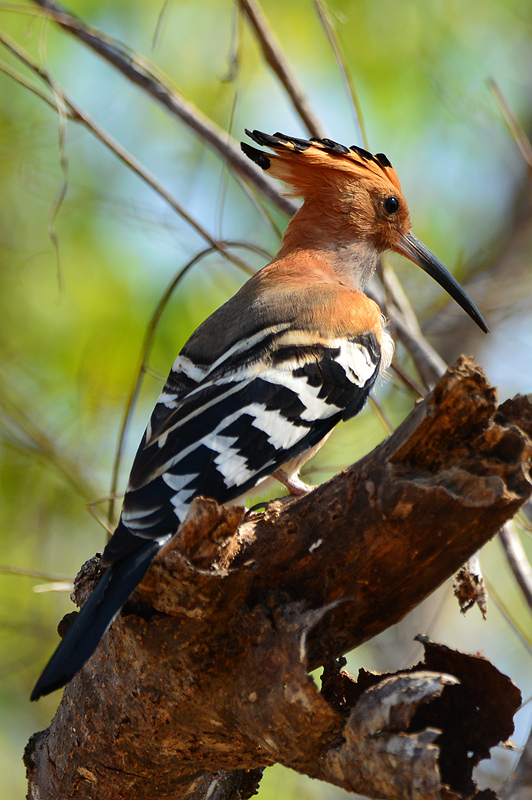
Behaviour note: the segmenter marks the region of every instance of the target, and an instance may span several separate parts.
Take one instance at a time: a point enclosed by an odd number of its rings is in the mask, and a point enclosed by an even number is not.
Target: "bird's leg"
[[[316,487],[304,483],[299,477],[297,472],[290,476],[288,474],[285,470],[280,468],[272,473],[272,477],[274,478],[286,487],[291,495],[297,497],[306,495]]]

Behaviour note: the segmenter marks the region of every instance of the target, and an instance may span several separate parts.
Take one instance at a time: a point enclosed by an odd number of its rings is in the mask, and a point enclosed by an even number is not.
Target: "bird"
[[[178,355],[158,399],[133,462],[118,524],[101,557],[101,578],[47,664],[31,694],[32,701],[66,685],[94,653],[99,642],[159,552],[176,533],[195,497],[202,496],[230,505],[272,475],[296,495],[308,490],[299,477],[299,469],[322,445],[336,425],[360,413],[379,375],[390,365],[394,346],[380,307],[363,292],[381,254],[389,250],[401,254],[434,278],[485,333],[489,331],[483,316],[453,276],[410,230],[410,217],[396,171],[383,153],[373,154],[356,145],[347,147],[327,138],[302,138],[245,130],[252,142],[267,151],[242,142],[242,150],[259,168],[285,184],[289,193],[304,200],[286,228],[278,254],[196,329]]]

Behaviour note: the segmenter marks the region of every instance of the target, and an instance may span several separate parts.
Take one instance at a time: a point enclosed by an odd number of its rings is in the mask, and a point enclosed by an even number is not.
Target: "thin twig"
[[[495,604],[504,618],[508,626],[519,640],[527,652],[529,656],[532,656],[532,643],[530,639],[530,633],[523,630],[515,618],[506,604],[498,593],[493,583],[485,577],[486,586],[490,600]]]
[[[224,211],[231,174],[228,163],[224,161],[222,167],[216,207],[216,219],[215,230],[217,239],[221,239],[222,237]],[[228,134],[232,134],[234,120],[238,99],[238,93],[235,92],[229,115]]]
[[[527,652],[529,656],[532,656],[532,645],[529,634],[525,632],[512,616],[510,610],[496,590],[494,585],[486,578],[484,578],[490,600],[496,605],[510,629],[521,643]]]
[[[513,522],[507,522],[501,530],[499,536],[506,558],[511,569],[531,611],[532,611],[532,568],[528,560]]]
[[[230,83],[236,80],[241,65],[242,49],[243,17],[238,7],[234,4],[232,11],[230,41],[228,53],[228,64],[227,73],[220,79],[224,83]]]
[[[111,497],[110,495],[91,501],[86,504],[86,508],[88,512],[99,525],[105,530],[109,537],[111,536],[114,531],[114,526],[106,516],[97,511],[97,506],[103,503],[108,503],[111,499],[116,500],[122,500],[124,495],[122,493]]]
[[[0,574],[8,574],[29,577],[52,582],[63,582],[71,580],[68,576],[58,575],[55,574],[37,570],[27,569],[22,567],[0,564]]]
[[[328,40],[330,44],[349,99],[351,103],[355,128],[357,131],[363,146],[368,150],[368,141],[362,111],[358,97],[357,91],[345,58],[342,47],[331,20],[328,12],[321,0],[314,0],[317,11]]]
[[[489,79],[488,83],[498,103],[505,118],[506,122],[527,165],[529,171],[532,173],[532,145],[517,117],[514,111],[506,99],[502,91],[494,79]]]
[[[67,194],[68,186],[68,161],[66,153],[67,110],[59,88],[47,70],[43,70],[48,84],[54,96],[59,121],[58,132],[59,163],[61,172],[61,182],[49,212],[47,229],[49,238],[56,256],[56,269],[59,292],[61,295],[63,288],[59,240],[56,229],[56,220]],[[45,63],[45,50],[47,27],[47,20],[43,19],[43,23],[39,40],[39,50],[41,61]]]
[[[507,623],[509,627],[527,651],[528,655],[532,656],[532,645],[529,634],[526,633],[516,621],[509,609],[500,596],[491,581],[485,578],[486,587],[491,601],[495,604]]]
[[[94,490],[85,476],[81,472],[78,464],[60,452],[55,442],[30,417],[25,409],[26,405],[18,399],[7,394],[4,380],[0,386],[0,407],[4,413],[6,428],[9,436],[16,437],[18,432],[24,443],[23,447],[18,443],[7,440],[7,444],[15,447],[36,458],[41,458],[51,463],[73,488],[85,499],[94,496]]]
[[[228,251],[218,242],[185,210],[177,200],[150,171],[115,139],[108,133],[88,114],[69,97],[55,83],[53,87],[48,75],[35,61],[4,33],[0,31],[0,42],[21,61],[34,72],[49,86],[54,89],[56,97],[60,94],[63,102],[69,110],[73,120],[82,124],[103,144],[140,178],[155,191],[213,248],[217,250],[227,258],[248,273],[252,272],[248,265]]]
[[[0,61],[0,72],[2,72],[21,85],[36,95],[50,106],[53,110],[57,112],[57,107],[52,98],[48,94],[35,84],[30,81],[24,76],[16,70],[4,63]],[[72,115],[68,114],[69,118],[73,119]]]
[[[395,429],[391,421],[382,406],[376,401],[374,397],[370,395],[369,399],[369,403],[371,407],[377,418],[386,432],[387,435],[391,435]]]
[[[171,1],[172,0],[164,0],[160,10],[158,16],[155,29],[152,40],[152,51],[155,51],[158,45],[162,30],[166,15],[167,16]]]
[[[131,53],[121,44],[72,16],[50,0],[32,0],[39,6],[59,25],[84,43],[115,67],[131,81],[140,87],[180,119],[201,137],[203,141],[212,147],[231,163],[235,170],[252,182],[275,204],[284,212],[292,216],[296,209],[294,203],[281,195],[264,175],[262,171],[256,168],[242,152],[236,141],[186,99],[159,74],[154,65],[146,59]]]
[[[65,592],[71,593],[74,586],[74,581],[70,579],[71,580],[59,581],[43,584],[37,584],[32,587],[32,591],[35,593],[40,594],[52,592]]]
[[[390,261],[388,254],[386,253],[380,257],[381,280],[385,293],[387,304],[392,303],[400,312],[405,324],[413,336],[418,337],[423,335],[417,317],[410,301],[404,290]]]
[[[265,60],[272,70],[277,76],[296,110],[311,136],[319,138],[324,138],[325,134],[321,125],[313,111],[300,86],[296,76],[290,67],[280,46],[259,4],[253,0],[238,0],[240,7],[246,16],[253,30]]]
[[[397,358],[394,358],[390,367],[391,370],[395,373],[403,385],[420,399],[425,396],[426,392],[420,384],[402,368]]]

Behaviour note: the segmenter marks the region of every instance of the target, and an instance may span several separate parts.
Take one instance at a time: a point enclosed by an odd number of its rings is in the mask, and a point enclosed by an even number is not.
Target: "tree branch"
[[[278,78],[286,93],[311,136],[322,138],[326,135],[319,121],[313,111],[302,89],[299,84],[296,76],[290,67],[278,42],[259,4],[253,0],[238,0],[239,6],[246,17],[254,33],[264,58],[266,62]]]
[[[273,501],[262,516],[246,519],[243,509],[218,507],[213,501],[196,499],[188,517],[82,672],[69,684],[51,726],[31,739],[26,754],[31,798],[175,798],[250,797],[265,766],[278,762],[345,788],[375,797],[439,798],[443,796],[470,797],[475,791],[470,772],[496,742],[509,736],[520,693],[485,660],[443,651],[405,675],[358,681],[334,668],[333,659],[393,624],[455,572],[528,499],[532,490],[528,469],[531,451],[532,407],[523,397],[496,407],[495,393],[476,366],[462,358],[389,439],[358,463],[301,499]],[[82,605],[98,576],[98,558],[86,563],[76,582],[75,600]],[[323,693],[319,693],[307,671],[326,664]],[[483,713],[492,722],[479,724]]]
[[[241,151],[238,143],[204,114],[164,79],[148,61],[132,54],[125,47],[95,28],[87,25],[50,0],[32,0],[38,5],[60,26],[82,42],[121,72],[127,79],[138,86],[186,124],[190,128],[208,145],[224,157],[235,170],[253,184],[280,209],[291,216],[296,209],[295,204],[277,191],[270,179],[266,178]]]
[[[500,530],[500,539],[509,565],[512,571],[528,605],[532,612],[532,568],[528,560],[524,549],[514,525],[509,522]]]

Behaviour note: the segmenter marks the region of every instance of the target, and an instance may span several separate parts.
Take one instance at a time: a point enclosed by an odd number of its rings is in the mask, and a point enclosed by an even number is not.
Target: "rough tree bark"
[[[336,785],[374,797],[420,800],[474,796],[472,769],[495,744],[511,735],[513,714],[520,702],[519,691],[487,661],[426,642],[424,663],[396,675],[360,674],[358,681],[341,670],[336,658],[393,624],[455,572],[531,496],[532,407],[524,397],[497,406],[495,390],[488,385],[480,369],[462,358],[390,438],[359,462],[301,499],[271,502],[263,515],[245,519],[243,509],[219,507],[209,500],[196,500],[186,522],[160,557],[89,663],[66,689],[50,728],[32,736],[26,751],[30,799],[174,798],[233,800],[253,795],[264,767],[277,762]],[[75,599],[81,605],[99,576],[96,557],[85,565],[76,582]],[[307,673],[324,665],[321,693]]]

